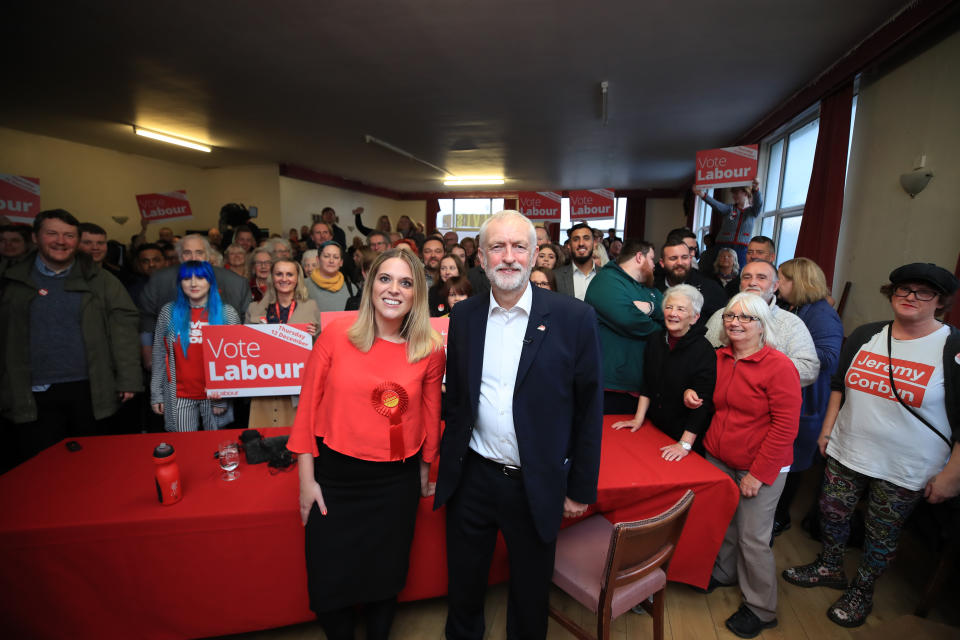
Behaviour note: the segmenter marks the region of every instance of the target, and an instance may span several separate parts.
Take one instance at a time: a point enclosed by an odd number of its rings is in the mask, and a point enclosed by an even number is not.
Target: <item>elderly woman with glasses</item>
[[[716,411],[704,440],[708,460],[734,480],[740,488],[739,504],[726,533],[713,570],[708,591],[718,586],[740,585],[744,601],[738,610],[726,620],[726,626],[739,637],[750,638],[776,625],[777,589],[775,560],[769,542],[776,506],[791,464],[800,415],[801,391],[798,371],[790,359],[776,350],[778,338],[773,327],[769,304],[753,293],[740,293],[733,297],[722,312],[723,345],[716,353],[717,373],[713,400]]]
[[[648,416],[656,427],[676,441],[661,448],[661,456],[668,461],[680,461],[692,450],[697,439],[707,428],[712,410],[712,396],[716,381],[716,359],[713,348],[705,336],[706,328],[697,324],[704,301],[703,295],[692,285],[680,284],[665,290],[662,306],[666,329],[651,335],[644,353],[644,371],[643,386],[634,418],[614,423],[613,429],[629,428],[636,432]],[[684,401],[686,395],[692,406],[688,407]]]
[[[874,585],[894,556],[904,522],[921,499],[936,503],[960,493],[960,392],[960,331],[940,322],[936,317],[948,310],[959,281],[948,271],[933,264],[914,263],[897,268],[889,276],[890,283],[880,289],[891,303],[894,320],[861,326],[850,335],[842,349],[818,443],[821,453],[828,458],[819,501],[822,551],[813,563],[784,570],[783,579],[798,586],[844,589],[843,595],[827,610],[828,619],[846,628],[862,625],[871,611]],[[848,585],[842,562],[853,510],[864,491],[869,495],[865,522],[866,536],[856,576]]]

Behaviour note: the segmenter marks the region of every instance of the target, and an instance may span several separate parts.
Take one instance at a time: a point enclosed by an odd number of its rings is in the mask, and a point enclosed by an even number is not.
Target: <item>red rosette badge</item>
[[[380,414],[389,419],[390,426],[389,431],[391,455],[391,459],[402,459],[404,455],[402,424],[402,417],[409,405],[409,396],[403,387],[393,382],[384,382],[377,386],[371,394],[371,402],[374,409]]]

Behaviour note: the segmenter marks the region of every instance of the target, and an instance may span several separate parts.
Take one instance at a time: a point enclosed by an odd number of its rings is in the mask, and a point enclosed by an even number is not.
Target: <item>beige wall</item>
[[[190,220],[151,223],[147,238],[155,240],[159,226],[170,226],[178,235],[187,229],[208,228],[216,225],[220,207],[229,201],[259,206],[258,225],[279,229],[280,207],[277,165],[262,165],[213,169],[202,169],[43,136],[0,128],[0,172],[40,178],[41,208],[63,208],[72,212],[82,221],[94,222],[104,227],[110,238],[125,241],[139,231],[139,215],[135,198],[137,194],[185,189],[194,215]],[[128,220],[122,226],[113,220],[112,216],[128,216]]]
[[[355,229],[352,211],[359,206],[364,208],[363,225],[373,228],[380,215],[388,215],[394,228],[400,216],[407,215],[415,222],[425,222],[425,202],[421,200],[396,200],[285,177],[279,177],[280,204],[284,231],[311,223],[311,214],[319,214],[324,207],[333,207],[339,219],[338,225],[346,232],[348,245],[355,235],[361,235]]]
[[[960,61],[960,32],[873,82],[861,85],[850,157],[834,287],[838,296],[847,280],[853,282],[843,320],[847,332],[865,322],[891,318],[889,304],[877,291],[894,267],[911,262],[934,262],[953,272],[960,249],[960,87],[956,71]],[[927,166],[935,175],[926,189],[912,200],[899,186],[899,175],[913,169],[914,158],[925,153]]]
[[[644,239],[655,245],[657,257],[659,258],[661,248],[669,231],[675,228],[686,226],[686,218],[683,208],[683,198],[656,198],[646,200],[646,207]]]

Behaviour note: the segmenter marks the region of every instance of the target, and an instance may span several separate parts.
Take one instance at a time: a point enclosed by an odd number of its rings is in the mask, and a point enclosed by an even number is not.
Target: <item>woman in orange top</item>
[[[300,404],[287,448],[299,454],[300,512],[305,528],[309,601],[329,639],[354,638],[354,605],[363,604],[367,638],[388,638],[398,593],[404,587],[419,498],[434,493],[428,480],[430,463],[436,458],[440,439],[440,385],[446,363],[441,338],[430,326],[425,275],[422,263],[406,249],[391,249],[378,256],[364,285],[358,319],[341,319],[325,327],[316,343],[304,375]]]

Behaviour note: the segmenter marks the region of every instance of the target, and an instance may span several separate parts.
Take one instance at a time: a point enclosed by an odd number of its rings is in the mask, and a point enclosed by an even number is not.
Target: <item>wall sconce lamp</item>
[[[900,184],[904,191],[912,198],[924,190],[933,176],[933,172],[925,167],[925,155],[921,155],[916,159],[914,171],[905,173],[900,176]]]

